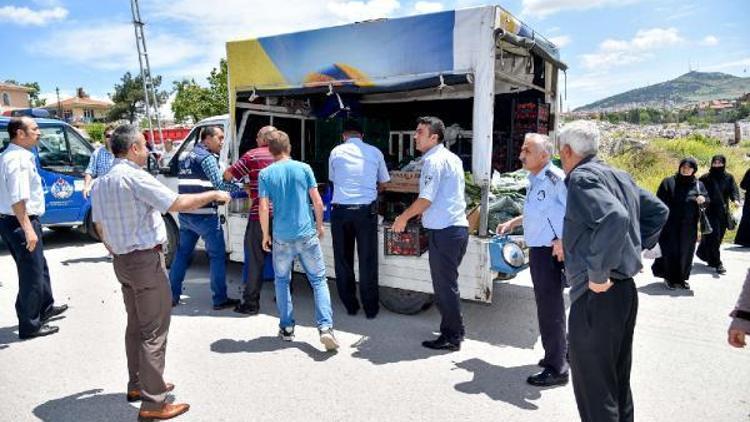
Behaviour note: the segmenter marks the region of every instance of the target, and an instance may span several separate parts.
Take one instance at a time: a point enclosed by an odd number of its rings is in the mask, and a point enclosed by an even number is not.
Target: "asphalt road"
[[[464,302],[468,338],[459,353],[437,353],[421,348],[420,341],[431,338],[439,317],[434,308],[413,317],[382,311],[376,320],[348,316],[333,293],[335,328],[343,348],[335,355],[325,353],[314,328],[311,293],[302,280],[295,282],[297,340],[287,344],[276,338],[278,324],[270,282],[264,288],[261,315],[243,318],[230,311],[211,311],[205,254],[197,252],[186,282],[186,303],[174,310],[167,352],[166,380],[176,383],[174,401],[191,403],[191,410],[178,421],[445,421],[574,421],[578,418],[571,386],[539,389],[524,383],[542,354],[528,270],[510,282],[497,282],[492,306]],[[14,262],[1,244],[0,248],[0,421],[124,421],[136,419],[137,408],[125,402],[126,368],[123,339],[126,318],[119,287],[103,247],[73,233],[47,233],[44,237],[56,300],[72,307],[57,323],[60,334],[19,342],[14,304],[18,284]],[[637,421],[750,421],[750,350],[731,349],[725,342],[729,316],[750,262],[750,251],[729,247],[724,254],[729,273],[719,279],[700,263],[695,265],[691,293],[668,291],[646,271],[638,277],[640,308],[636,331],[632,381]],[[231,295],[238,296],[241,266],[230,263],[228,276]]]

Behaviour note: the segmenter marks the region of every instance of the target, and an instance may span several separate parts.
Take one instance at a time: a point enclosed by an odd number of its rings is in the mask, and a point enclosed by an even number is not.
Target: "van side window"
[[[177,176],[179,171],[179,160],[187,157],[187,156],[192,150],[199,133],[200,133],[201,129],[200,127],[195,127],[188,135],[182,143],[180,147],[173,157],[169,163],[170,171],[170,175]]]
[[[92,149],[89,143],[79,134],[73,129],[69,127],[66,127],[66,133],[70,148],[71,161],[75,172],[83,173],[88,165],[90,157],[92,153]]]
[[[40,127],[41,134],[37,148],[38,148],[40,162],[42,167],[51,171],[67,173],[71,171],[71,161],[63,127]]]
[[[1,132],[0,130],[0,153],[2,153],[7,147],[10,142],[10,138],[6,130],[2,130]]]

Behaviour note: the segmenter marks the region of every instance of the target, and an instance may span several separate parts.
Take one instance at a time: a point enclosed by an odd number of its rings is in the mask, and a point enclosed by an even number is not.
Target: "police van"
[[[41,177],[45,198],[45,214],[39,219],[44,226],[56,230],[78,228],[93,238],[97,239],[91,220],[91,209],[90,200],[83,197],[83,175],[94,148],[77,130],[62,121],[46,118],[36,118],[42,115],[36,110],[30,115],[38,124],[41,134],[38,145],[33,150],[36,160],[38,172]],[[7,129],[11,117],[0,116],[0,152],[4,151],[10,141]]]

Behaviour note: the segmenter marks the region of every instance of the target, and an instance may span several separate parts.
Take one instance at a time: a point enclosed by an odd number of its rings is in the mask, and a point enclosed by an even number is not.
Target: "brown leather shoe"
[[[146,419],[160,419],[158,420],[170,419],[180,415],[188,411],[191,405],[185,403],[179,404],[172,404],[164,403],[161,409],[155,410],[139,410],[139,418]]]
[[[129,402],[133,402],[140,401],[142,398],[140,389],[135,389],[127,393],[127,401]],[[171,383],[166,383],[166,392],[170,392],[174,390],[175,386]]]

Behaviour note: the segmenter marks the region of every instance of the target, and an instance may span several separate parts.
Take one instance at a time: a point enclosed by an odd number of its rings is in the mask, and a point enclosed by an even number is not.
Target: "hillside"
[[[750,92],[750,78],[743,78],[722,73],[709,73],[693,71],[669,81],[636,89],[603,99],[581,107],[575,110],[585,112],[590,111],[619,110],[637,107],[679,107],[706,100],[736,98]]]

